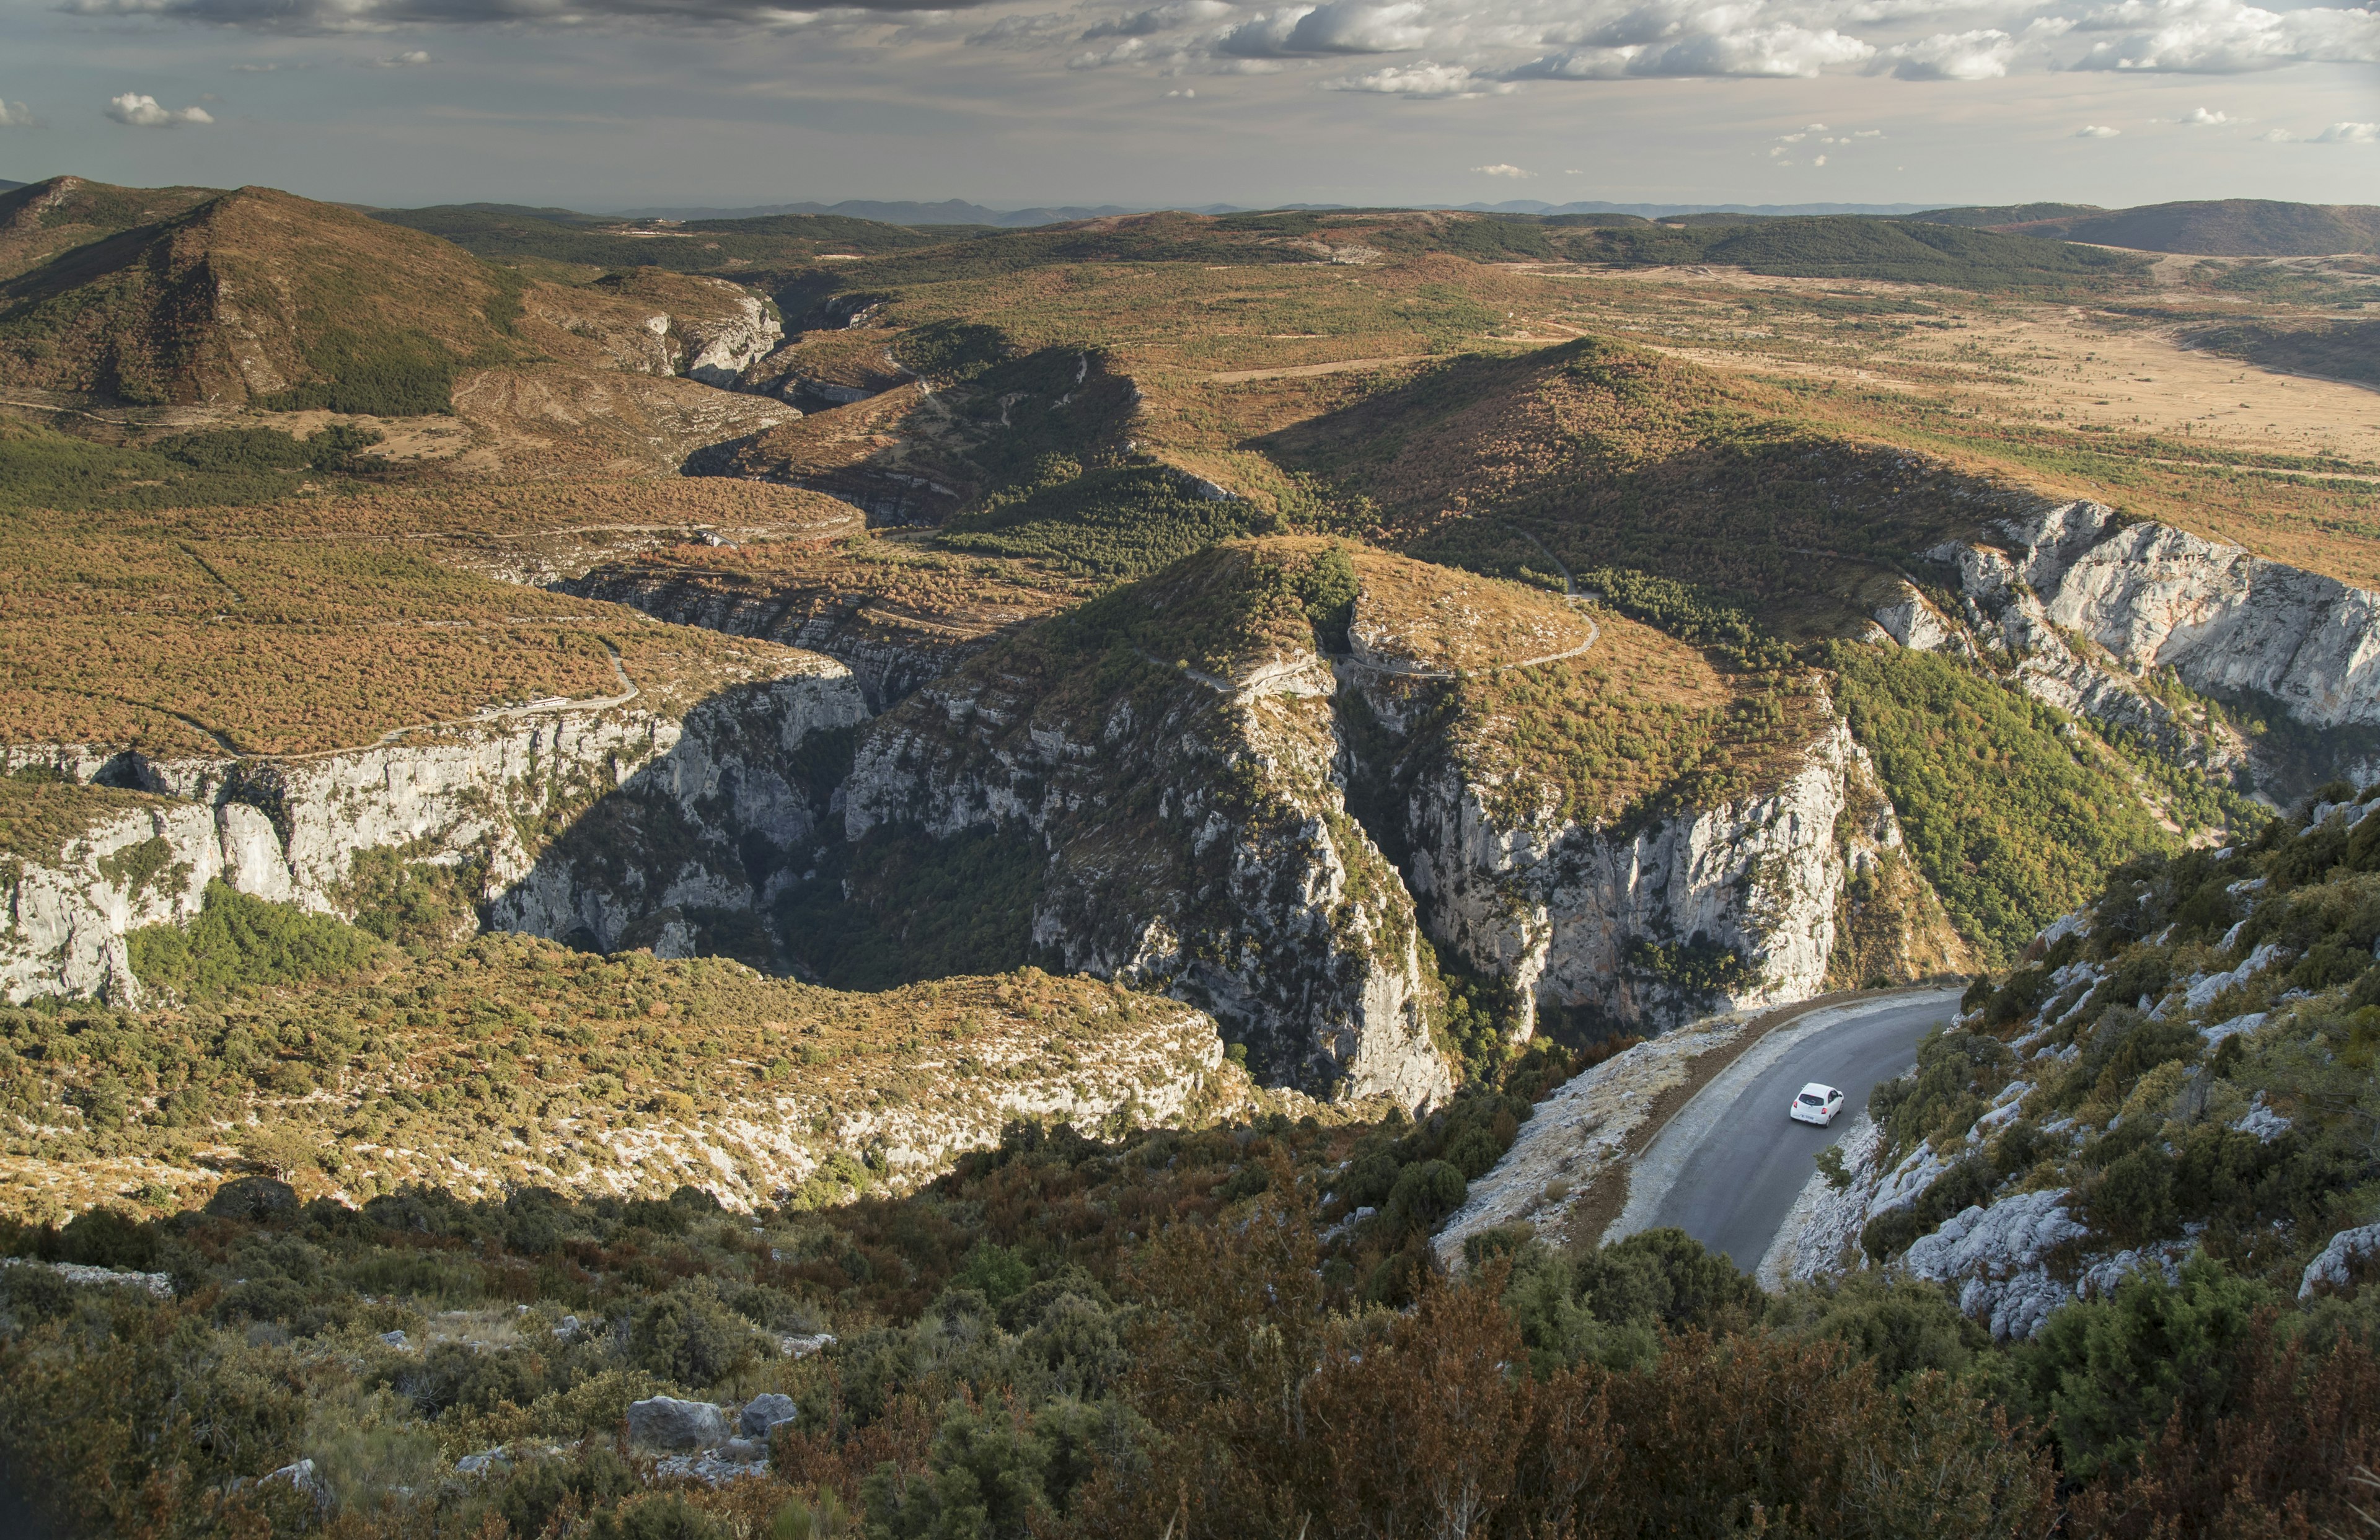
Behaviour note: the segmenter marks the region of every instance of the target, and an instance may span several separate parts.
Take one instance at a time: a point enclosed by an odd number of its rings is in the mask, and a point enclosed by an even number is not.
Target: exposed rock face
[[[2018,1194],[1986,1207],[1972,1206],[1910,1246],[1902,1264],[1910,1275],[1957,1289],[1962,1311],[1989,1327],[1996,1340],[2034,1336],[2049,1315],[2073,1296],[2072,1289],[2049,1270],[2048,1260],[2054,1249],[2089,1237],[2089,1230],[2068,1212],[2068,1192],[2058,1190]]]
[[[1774,793],[1714,806],[1682,806],[1628,827],[1609,828],[1544,817],[1499,819],[1488,793],[1448,758],[1416,783],[1404,806],[1408,878],[1427,929],[1482,971],[1511,980],[1528,1005],[1591,1006],[1611,1021],[1658,1030],[1715,1009],[1755,1006],[1822,993],[1837,935],[1837,911],[1849,867],[1839,827],[1852,811],[1855,783],[1897,847],[1898,827],[1848,729],[1830,719]],[[1664,972],[1653,950],[1687,943],[1741,960],[1723,987]],[[1374,714],[1390,720],[1385,700]]]
[[[1118,692],[1088,701],[1040,676],[1002,669],[999,652],[917,694],[864,737],[845,794],[847,832],[856,840],[881,824],[916,824],[935,837],[1002,823],[1022,824],[1050,853],[1049,877],[1033,919],[1033,939],[1074,969],[1164,989],[1215,1013],[1266,1078],[1343,1095],[1389,1094],[1408,1106],[1439,1099],[1452,1088],[1450,1072],[1428,1030],[1419,940],[1409,900],[1390,866],[1351,816],[1332,774],[1336,751],[1330,671],[1310,652],[1267,661],[1244,680],[1208,678],[1139,660]]]
[[[2218,770],[2238,760],[2240,749],[2139,687],[2131,674],[2169,667],[2192,688],[2216,694],[2268,696],[2307,726],[2327,728],[2380,723],[2380,595],[2165,526],[2124,519],[2102,503],[2082,502],[2047,506],[1996,525],[2007,546],[1950,543],[1927,552],[1928,559],[1953,568],[1967,616],[1986,649],[2016,660],[2026,689],[2061,709],[2142,733],[2168,750],[2202,751]],[[1907,646],[1950,645],[1914,623]]]
[[[376,850],[476,873],[489,925],[559,937],[578,936],[607,951],[641,944],[682,955],[697,942],[705,914],[753,908],[789,854],[807,845],[822,813],[786,759],[812,731],[860,722],[867,709],[848,669],[813,657],[774,678],[726,690],[680,717],[631,706],[525,716],[409,742],[287,760],[147,760],[56,752],[54,764],[115,769],[158,796],[101,818],[46,860],[26,852],[7,875],[10,925],[0,936],[0,988],[12,1001],[48,994],[137,998],[123,938],[132,928],[194,918],[209,881],[322,912],[353,914],[352,870],[358,854]]]
[[[747,370],[769,354],[783,338],[783,325],[760,298],[745,293],[735,294],[735,315],[678,322],[691,351],[685,371],[688,377],[723,389],[735,385]]]

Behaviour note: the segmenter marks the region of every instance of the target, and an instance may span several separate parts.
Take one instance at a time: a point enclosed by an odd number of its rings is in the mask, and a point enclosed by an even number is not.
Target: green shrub
[[[252,987],[293,984],[349,976],[370,965],[382,952],[375,938],[331,916],[310,914],[293,904],[273,903],[237,892],[218,879],[206,888],[200,916],[186,930],[169,924],[138,928],[128,935],[127,945],[136,976],[198,1000]]]

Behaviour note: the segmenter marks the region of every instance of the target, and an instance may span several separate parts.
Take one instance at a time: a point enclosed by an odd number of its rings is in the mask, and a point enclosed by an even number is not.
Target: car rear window
[[[1816,1106],[1823,1104],[1821,1098],[1815,1096],[1804,1093],[1798,1097],[1800,1102],[1806,1105]]]

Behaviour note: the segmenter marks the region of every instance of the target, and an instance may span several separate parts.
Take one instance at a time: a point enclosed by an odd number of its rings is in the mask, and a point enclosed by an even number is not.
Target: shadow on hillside
[[[941,527],[960,512],[1062,461],[1079,475],[1083,465],[1122,443],[1138,399],[1130,379],[1109,372],[1099,357],[1078,348],[1052,347],[998,361],[966,353],[941,360],[952,372],[931,391],[904,386],[813,413],[763,432],[709,445],[688,456],[680,467],[683,475],[757,479],[796,485],[842,499],[864,510],[871,527]],[[929,358],[921,366],[941,376]]]
[[[1788,631],[1826,633],[1855,626],[1862,612],[1849,601],[1860,586],[1947,539],[1972,535],[1998,493],[1985,482],[1887,445],[1855,441],[1811,420],[1780,391],[1730,380],[1658,355],[1585,339],[1515,358],[1457,358],[1402,385],[1243,444],[1331,489],[1342,503],[1370,502],[1391,545],[1427,559],[1520,578],[1546,576],[1543,546],[1581,577],[1601,566],[1632,568],[1679,580],[1753,606]]]
[[[807,680],[735,686],[710,696],[686,714],[677,743],[609,788],[590,795],[553,794],[541,819],[519,820],[524,842],[539,852],[529,871],[489,901],[485,920],[491,928],[545,935],[582,950],[606,953],[646,947],[663,956],[724,955],[772,972],[784,965],[762,912],[809,866],[825,833],[833,791],[849,770],[858,716]]]

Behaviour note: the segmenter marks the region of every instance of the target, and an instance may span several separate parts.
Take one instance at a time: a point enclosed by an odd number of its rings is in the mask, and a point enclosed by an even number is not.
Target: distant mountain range
[[[674,219],[735,219],[792,214],[823,214],[906,225],[965,224],[1024,227],[1157,211],[1157,206],[1061,206],[1002,210],[956,200],[933,202],[853,200],[834,203],[803,202],[735,208],[647,208],[615,211],[613,217]],[[1819,203],[1784,205],[1620,203],[1595,201],[1560,203],[1522,200],[1459,205],[1465,211],[1540,215],[1615,213],[1652,219],[1708,212],[1767,216],[1847,214],[1906,216],[1936,206],[1920,203],[1875,204]],[[1218,203],[1186,208],[1180,211],[1208,215],[1256,212],[1256,207]],[[1267,210],[1326,211],[1357,207],[1344,204],[1293,203],[1264,206]]]
[[[30,184],[4,179],[0,179],[0,192],[11,191]]]

